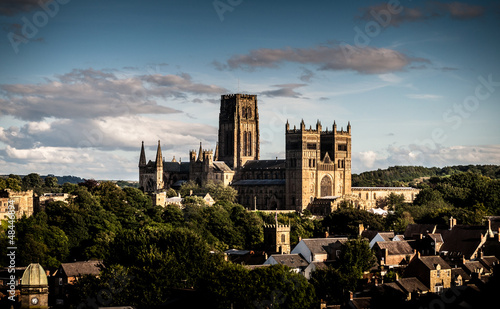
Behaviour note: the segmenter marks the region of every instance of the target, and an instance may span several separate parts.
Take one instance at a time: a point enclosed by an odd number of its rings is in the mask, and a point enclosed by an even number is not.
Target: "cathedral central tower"
[[[257,96],[244,94],[229,94],[221,96],[221,101],[219,119],[218,146],[218,160],[223,161],[229,166],[234,169],[238,169],[242,166],[249,160],[259,160],[260,156],[259,116],[257,105]]]

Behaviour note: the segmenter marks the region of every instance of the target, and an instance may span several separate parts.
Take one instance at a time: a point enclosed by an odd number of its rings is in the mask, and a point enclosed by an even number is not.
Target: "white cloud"
[[[359,173],[364,171],[398,165],[407,166],[412,166],[441,167],[455,165],[484,164],[498,164],[500,161],[500,145],[485,145],[467,146],[461,145],[446,147],[437,145],[433,148],[423,145],[410,144],[405,146],[390,146],[383,151],[369,151],[354,153],[352,166],[353,168],[353,173]]]
[[[408,94],[407,97],[411,99],[426,100],[437,100],[442,98],[442,96],[441,95],[427,94]]]

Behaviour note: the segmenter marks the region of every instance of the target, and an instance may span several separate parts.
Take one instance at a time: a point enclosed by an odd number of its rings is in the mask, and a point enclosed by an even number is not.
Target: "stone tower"
[[[260,156],[259,116],[258,112],[256,95],[238,94],[221,95],[221,101],[219,118],[218,147],[217,160],[224,161],[230,167],[237,170],[249,160],[258,160]]]
[[[31,263],[26,269],[21,279],[20,286],[20,296],[21,308],[48,308],[48,282],[47,277],[45,271],[40,264],[36,263]]]
[[[286,203],[289,209],[304,210],[315,198],[329,196],[342,196],[351,194],[351,127],[349,122],[346,132],[342,129],[338,132],[335,121],[330,132],[327,127],[324,132],[322,126],[318,119],[315,128],[306,128],[304,121],[301,122],[300,127],[291,129],[287,121],[286,126]]]
[[[265,249],[266,253],[271,254],[277,253],[284,254],[288,254],[291,252],[290,239],[290,225],[279,225],[276,220],[276,224],[268,225],[264,225],[264,237]]]

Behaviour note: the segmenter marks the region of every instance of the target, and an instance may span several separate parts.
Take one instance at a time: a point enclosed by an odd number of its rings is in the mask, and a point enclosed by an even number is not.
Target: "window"
[[[63,285],[63,278],[58,278],[58,281],[59,285]]]
[[[281,237],[281,242],[284,243],[286,242],[286,238],[285,234],[282,234]]]
[[[347,151],[347,144],[338,144],[338,151]]]

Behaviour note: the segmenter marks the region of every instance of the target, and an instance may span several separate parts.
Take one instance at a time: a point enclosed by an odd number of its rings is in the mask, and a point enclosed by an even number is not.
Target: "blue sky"
[[[302,120],[313,127],[318,119],[330,129],[334,121],[345,128],[350,120],[353,133],[353,173],[399,165],[442,166],[461,164],[500,164],[500,62],[498,58],[500,51],[500,5],[493,1],[261,1],[239,0],[193,1],[142,1],[6,0],[0,3],[0,174],[36,172],[42,174],[71,175],[100,179],[137,179],[140,142],[145,141],[147,159],[154,159],[157,140],[161,139],[164,158],[188,160],[188,151],[203,142],[205,148],[214,148],[216,143],[220,94],[241,92],[258,95],[261,126],[261,159],[284,157],[284,125],[288,119],[292,127]]]

